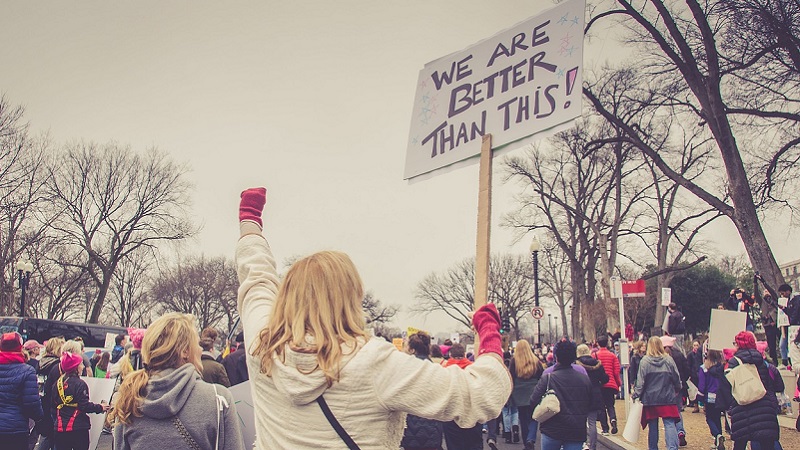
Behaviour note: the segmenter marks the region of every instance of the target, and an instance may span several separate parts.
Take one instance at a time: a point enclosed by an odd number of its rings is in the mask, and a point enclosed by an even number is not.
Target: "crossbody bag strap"
[[[176,414],[171,420],[174,426],[177,430],[183,439],[188,445],[190,449],[195,450],[202,450],[196,441],[192,437],[189,432],[185,427]]]
[[[358,446],[341,425],[333,414],[322,395],[320,395],[316,400],[323,412],[326,418],[340,437],[346,444],[349,450],[361,450]]]

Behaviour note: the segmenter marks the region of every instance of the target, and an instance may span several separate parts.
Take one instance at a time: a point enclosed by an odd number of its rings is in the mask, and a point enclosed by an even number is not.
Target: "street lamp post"
[[[16,268],[18,271],[18,280],[21,291],[20,306],[20,317],[25,317],[25,302],[26,292],[30,279],[31,274],[33,270],[33,265],[30,261],[20,260],[16,263]]]
[[[551,343],[553,342],[552,327],[552,316],[549,312],[548,314],[548,334],[549,342]]]
[[[554,317],[555,327],[555,336],[556,340],[560,340],[558,330],[558,317]]]
[[[538,267],[538,253],[541,248],[541,244],[536,236],[534,236],[531,242],[530,248],[532,255],[534,278],[534,306],[538,308],[539,306]],[[537,319],[536,324],[536,342],[541,344],[541,336],[542,338],[540,319]]]

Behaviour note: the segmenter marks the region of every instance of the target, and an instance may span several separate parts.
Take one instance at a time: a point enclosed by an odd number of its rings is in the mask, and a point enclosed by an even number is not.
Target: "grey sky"
[[[409,306],[415,284],[427,274],[474,254],[477,198],[477,164],[408,185],[402,178],[408,132],[418,72],[429,61],[465,48],[552,5],[546,1],[409,0],[388,2],[314,0],[291,2],[3,2],[0,6],[0,89],[11,102],[25,104],[33,131],[48,130],[58,144],[71,139],[126,142],[139,151],[153,144],[192,166],[190,177],[197,187],[193,210],[204,227],[195,248],[209,255],[232,255],[237,235],[238,192],[249,186],[264,185],[269,189],[265,229],[278,260],[323,249],[340,249],[352,255],[367,285],[382,301]],[[512,248],[512,233],[499,227],[500,217],[512,207],[513,188],[500,186],[501,176],[495,175],[492,251],[527,251],[528,238]],[[779,263],[800,257],[799,244],[789,243],[787,231],[767,230]],[[442,316],[410,317],[403,313],[395,323],[438,331],[452,330],[456,324]],[[720,249],[725,253],[741,253],[741,244],[729,225],[719,225],[717,235],[726,236]],[[596,44],[599,52],[609,50],[602,39]]]

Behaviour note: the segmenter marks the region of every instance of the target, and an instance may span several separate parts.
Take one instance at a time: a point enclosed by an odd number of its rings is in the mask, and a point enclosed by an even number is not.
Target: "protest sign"
[[[116,380],[112,379],[85,377],[80,377],[87,385],[89,393],[89,400],[94,403],[100,403],[103,401],[108,404],[113,393]],[[95,450],[102,432],[106,414],[88,414],[91,425],[89,432],[89,437],[90,441],[89,446],[89,450]]]
[[[255,441],[255,427],[254,408],[252,398],[251,383],[249,380],[229,388],[235,405],[238,418],[245,444],[244,448],[250,449],[254,447]]]
[[[665,287],[663,287],[661,293],[661,306],[670,306],[668,305],[672,302],[671,295],[671,288]]]
[[[403,338],[393,338],[392,342],[393,344],[397,349],[397,350],[402,351],[403,349],[403,345],[404,341]]]
[[[528,136],[548,130],[580,116],[582,105],[582,67],[585,0],[567,0],[542,13],[459,52],[451,54],[426,64],[419,74],[408,143],[404,179],[408,179],[469,158],[481,152],[481,135],[492,134],[494,149]]]
[[[721,351],[726,348],[733,348],[734,337],[740,332],[746,330],[746,324],[747,314],[743,312],[715,309],[711,309],[711,319],[709,331],[708,348]]]

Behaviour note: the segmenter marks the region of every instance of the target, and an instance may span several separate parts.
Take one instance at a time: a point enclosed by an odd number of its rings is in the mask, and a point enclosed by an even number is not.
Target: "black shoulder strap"
[[[355,442],[344,429],[335,417],[321,394],[316,400],[323,412],[326,418],[340,437],[346,444],[350,450],[361,450]]]

